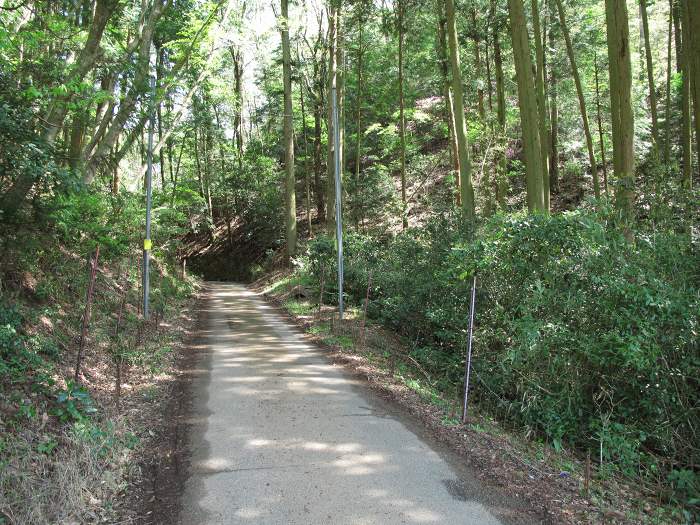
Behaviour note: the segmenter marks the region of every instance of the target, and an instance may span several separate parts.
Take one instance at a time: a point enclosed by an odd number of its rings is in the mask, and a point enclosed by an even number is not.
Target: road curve
[[[208,283],[208,294],[200,336],[209,372],[194,383],[195,424],[190,440],[192,446],[189,473],[181,503],[180,522],[184,525],[209,524],[271,524],[288,525],[337,524],[462,524],[497,525],[506,513],[501,505],[437,445],[411,431],[388,403],[376,397],[363,383],[330,363],[320,350],[309,343],[274,310],[242,285],[227,283]]]

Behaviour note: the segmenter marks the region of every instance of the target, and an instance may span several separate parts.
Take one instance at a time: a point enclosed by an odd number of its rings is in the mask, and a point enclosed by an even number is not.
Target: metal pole
[[[467,420],[468,398],[471,365],[472,348],[474,315],[475,307],[476,280],[476,276],[474,276],[472,283],[470,307],[470,313],[468,337],[468,349],[465,367],[464,388],[464,399],[462,421],[464,424]]]
[[[336,87],[332,86],[332,92],[334,143],[335,185],[336,209],[336,232],[337,248],[338,270],[338,278],[339,296],[338,300],[339,308],[339,318],[342,322],[344,309],[343,292],[343,277],[344,273],[343,250],[342,225],[342,192],[341,177],[340,154],[340,137]]]
[[[152,191],[152,175],[153,153],[154,128],[155,122],[154,116],[155,104],[155,77],[150,75],[149,124],[147,158],[146,183],[146,229],[143,250],[143,283],[144,319],[149,320],[149,307],[150,281],[149,277],[151,241],[151,213]]]

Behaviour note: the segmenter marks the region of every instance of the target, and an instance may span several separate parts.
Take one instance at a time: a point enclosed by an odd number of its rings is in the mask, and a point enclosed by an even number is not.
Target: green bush
[[[43,356],[54,356],[56,350],[49,342],[36,337],[27,337],[21,333],[22,317],[18,310],[14,307],[0,303],[0,376],[6,386],[22,383],[30,384],[33,391],[42,391],[53,384],[50,374],[51,364]]]
[[[516,425],[544,437],[557,449],[564,444],[592,451],[630,476],[682,468],[690,471],[699,460],[694,431],[698,417],[700,362],[697,338],[700,307],[697,257],[688,234],[669,231],[661,235],[639,233],[635,244],[630,246],[605,213],[578,212],[554,215],[498,215],[482,225],[472,243],[448,217],[431,222],[425,229],[404,232],[386,243],[353,234],[348,235],[345,247],[345,290],[349,301],[361,302],[366,292],[368,274],[373,273],[370,314],[414,342],[411,356],[438,378],[449,395],[457,395],[463,372],[471,277],[476,273],[478,285],[474,353],[475,398]],[[321,237],[310,243],[306,269],[316,281],[325,267],[327,291],[336,289],[334,241]],[[685,475],[676,478],[687,499],[689,487],[698,486]]]

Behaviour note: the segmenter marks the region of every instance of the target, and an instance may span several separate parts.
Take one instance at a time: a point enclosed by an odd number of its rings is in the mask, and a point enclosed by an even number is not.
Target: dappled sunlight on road
[[[363,391],[360,382],[330,364],[321,353],[249,291],[239,285],[215,283],[207,309],[208,319],[205,335],[211,369],[199,388],[201,409],[210,413],[200,435],[192,437],[194,446],[181,523],[359,524],[422,523],[477,523],[486,525],[500,523],[478,502],[455,497],[444,487],[444,480],[459,484],[456,474],[441,457]]]

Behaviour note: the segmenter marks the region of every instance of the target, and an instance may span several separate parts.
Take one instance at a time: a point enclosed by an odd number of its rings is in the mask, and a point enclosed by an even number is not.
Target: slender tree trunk
[[[603,186],[606,196],[609,192],[608,188],[607,165],[605,146],[602,125],[602,112],[600,98],[599,72],[597,54],[594,54],[594,61],[595,84],[596,94],[597,122],[598,129],[599,142],[601,153],[601,158],[603,173]]]
[[[484,122],[485,118],[484,93],[483,85],[481,56],[480,51],[480,36],[477,24],[477,16],[476,9],[473,5],[471,10],[472,30],[474,33],[474,54],[475,72],[477,83],[477,108],[480,119]]]
[[[408,227],[407,214],[406,171],[406,135],[405,112],[404,87],[404,0],[398,0],[396,5],[397,11],[398,47],[398,76],[399,98],[399,123],[400,145],[400,165],[401,187],[402,211],[402,225],[404,229]]]
[[[543,37],[543,46],[548,40],[549,46],[544,47],[550,49],[554,54],[552,58],[549,62],[549,78],[544,78],[547,82],[547,93],[549,105],[548,109],[549,121],[549,139],[550,139],[548,164],[549,169],[550,191],[558,191],[559,165],[558,136],[558,84],[558,61],[554,59],[558,56],[555,39],[556,16],[554,2],[553,0],[547,0],[547,8],[550,22],[548,34]],[[547,73],[547,69],[545,67],[545,77]],[[545,59],[547,55],[545,52]]]
[[[205,195],[207,202],[207,207],[209,212],[210,228],[210,233],[213,241],[213,236],[215,228],[213,213],[213,206],[211,186],[212,186],[212,179],[211,170],[212,166],[211,149],[212,145],[211,128],[211,122],[208,120],[203,143],[203,170]]]
[[[318,220],[325,221],[325,210],[324,193],[321,178],[322,163],[321,159],[322,155],[322,125],[321,125],[324,103],[322,99],[323,87],[323,83],[320,79],[317,89],[317,96],[314,102],[314,191]]]
[[[239,49],[230,48],[230,52],[233,60],[234,72],[234,89],[236,96],[236,108],[234,116],[234,124],[235,144],[237,152],[239,170],[242,170],[242,165],[244,146],[243,107],[244,109],[243,90],[243,62],[242,51]]]
[[[199,186],[198,188],[200,196],[204,199],[205,197],[205,191],[201,165],[199,151],[199,142],[198,138],[200,134],[195,126],[194,131],[193,147],[194,151],[196,169]]]
[[[654,143],[654,147],[657,152],[660,144],[659,139],[658,127],[657,106],[656,91],[654,79],[652,53],[650,43],[649,28],[647,10],[647,0],[639,0],[641,20],[644,38],[644,44],[646,64],[649,95],[649,101],[652,124],[652,136]]]
[[[683,2],[684,12],[683,19],[685,24],[684,34],[688,36],[684,41],[684,46],[687,45],[688,52],[686,53],[688,70],[690,79],[690,87],[691,95],[694,111],[694,127],[696,142],[696,149],[698,172],[700,172],[700,0],[688,0]],[[692,186],[692,175],[687,184],[688,187]]]
[[[687,24],[681,23],[684,16],[684,7],[676,3],[674,11],[674,15],[677,20],[675,29],[676,35],[678,62],[682,74],[681,115],[682,126],[681,133],[682,169],[682,177],[681,181],[684,187],[689,188],[692,180],[692,145],[691,116],[690,107],[691,103],[690,80],[690,59],[688,55],[689,48],[688,43],[689,39],[686,32]]]
[[[281,0],[281,32],[283,60],[284,106],[284,132],[286,205],[287,258],[290,259],[296,255],[297,233],[295,184],[294,160],[293,113],[292,100],[291,67],[288,14],[288,0]]]
[[[112,168],[112,185],[111,190],[113,195],[117,195],[119,192],[120,178],[119,163],[114,161]],[[115,149],[119,149],[119,143],[118,138],[115,144]]]
[[[116,0],[96,0],[94,13],[90,27],[89,33],[84,46],[76,60],[75,65],[64,81],[64,85],[76,84],[83,80],[87,74],[95,67],[102,53],[100,44],[105,28],[115,9],[117,4]],[[49,143],[53,143],[66,117],[73,94],[70,92],[58,97],[53,103],[45,119],[45,129],[43,135],[44,140]]]
[[[160,85],[163,75],[163,70],[164,50],[160,47],[156,46],[156,79],[157,85]],[[161,142],[163,138],[162,111],[162,106],[161,101],[158,101],[156,105],[157,128],[158,136],[158,142]],[[165,177],[165,162],[162,148],[158,153],[159,164],[160,168],[161,187],[164,192],[166,188]]]
[[[500,41],[499,28],[498,24],[494,23],[493,28],[494,63],[495,71],[498,131],[502,135],[503,140],[507,142],[506,131],[506,119],[505,96],[503,64],[502,59]],[[502,210],[506,210],[507,179],[506,174],[507,162],[505,149],[505,143],[503,149],[499,156],[499,166],[496,178],[496,201]],[[495,13],[496,5],[496,0],[492,0],[491,8]]]
[[[69,166],[75,173],[79,172],[81,165],[81,151],[86,127],[85,116],[81,111],[73,117],[72,125],[70,129],[70,139],[68,155]]]
[[[611,113],[613,125],[613,137],[618,137],[613,142],[613,154],[616,178],[617,178],[616,205],[621,215],[623,231],[628,240],[633,240],[632,225],[634,217],[635,183],[634,134],[634,124],[631,95],[631,87],[632,81],[628,15],[626,3],[615,0],[605,0],[610,79]]]
[[[600,199],[600,186],[597,165],[594,152],[592,136],[590,128],[582,85],[568,28],[562,4],[562,0],[556,0],[560,24],[565,40],[567,52],[575,84],[584,131],[591,172],[593,179],[595,197]]]
[[[665,126],[664,149],[664,161],[667,166],[670,162],[670,156],[671,134],[670,130],[671,112],[671,87],[672,65],[673,22],[673,0],[669,0],[669,19],[668,30],[667,53],[667,69],[666,80],[665,103]]]
[[[306,116],[304,98],[304,86],[301,80],[299,82],[301,115],[302,119],[302,135],[304,143],[304,171],[305,193],[305,201],[307,221],[307,225],[309,237],[311,237],[312,233],[311,205],[310,184],[310,173],[311,167],[308,143],[308,139],[306,125]],[[301,64],[301,56],[297,45],[297,51],[298,63]]]
[[[512,41],[518,88],[518,98],[520,113],[525,161],[528,211],[533,212],[541,212],[545,210],[542,177],[543,168],[542,164],[537,102],[535,84],[532,74],[533,66],[529,49],[529,41],[524,9],[522,0],[508,0],[511,25]]]
[[[531,4],[533,29],[533,36],[535,40],[536,60],[536,68],[535,83],[539,123],[540,145],[540,150],[542,170],[542,187],[544,202],[544,208],[545,212],[549,212],[550,206],[550,185],[548,165],[548,157],[550,141],[548,127],[549,127],[546,103],[545,88],[545,80],[544,49],[540,24],[540,17],[538,0],[531,0]]]
[[[551,90],[550,121],[551,127],[550,136],[551,144],[549,161],[550,185],[554,190],[558,191],[559,187],[559,159],[558,138],[559,132],[558,93],[557,78],[553,67],[552,69],[551,76]]]
[[[493,113],[493,85],[491,65],[491,60],[489,50],[488,27],[487,30],[484,49],[485,49],[485,57],[487,80],[487,85],[488,103],[489,111]]]
[[[125,125],[135,108],[142,91],[143,86],[148,84],[148,66],[151,46],[157,23],[166,8],[172,0],[158,0],[148,15],[148,20],[144,24],[143,29],[138,40],[138,55],[136,59],[136,70],[133,82],[131,87],[122,101],[117,112],[99,144],[96,147],[90,158],[86,160],[83,180],[87,185],[93,181],[98,169],[113,146],[117,136],[123,131]]]
[[[449,134],[451,160],[454,173],[456,188],[455,202],[457,206],[461,206],[461,199],[459,181],[459,155],[456,135],[455,130],[455,122],[453,110],[453,98],[451,90],[449,74],[449,65],[447,55],[446,21],[444,9],[444,0],[436,0],[438,20],[438,36],[437,41],[438,57],[443,85],[443,93],[446,109],[445,113],[446,115]]]
[[[475,208],[474,193],[471,176],[472,169],[467,136],[467,129],[464,110],[464,102],[459,51],[456,28],[454,0],[445,0],[446,22],[446,27],[449,45],[452,79],[452,86],[454,95],[453,102],[453,111],[455,118],[455,132],[457,139],[459,158],[459,173],[462,210],[466,219],[471,223],[475,218]]]
[[[363,36],[364,22],[361,17],[358,22],[359,26],[359,37],[357,61],[357,101],[356,124],[356,147],[355,170],[355,180],[356,188],[360,189],[361,159],[362,161],[362,114],[363,92],[363,65],[364,47]],[[360,198],[358,202],[361,212],[364,204]],[[359,214],[363,216],[364,212]],[[364,3],[360,8],[364,7]]]
[[[336,52],[339,9],[332,5],[330,6],[329,13],[328,64],[327,115],[327,177],[326,194],[327,198],[326,215],[326,228],[328,232],[332,234],[335,230],[335,195],[334,172],[334,148],[338,146],[334,142],[332,93],[337,85],[337,73]]]
[[[337,18],[336,39],[336,74],[338,123],[339,129],[337,134],[339,142],[338,146],[341,186],[341,190],[345,190],[341,182],[344,180],[345,162],[345,53],[344,30],[342,14],[342,5],[339,5]],[[338,199],[342,202],[345,196],[341,193]]]

